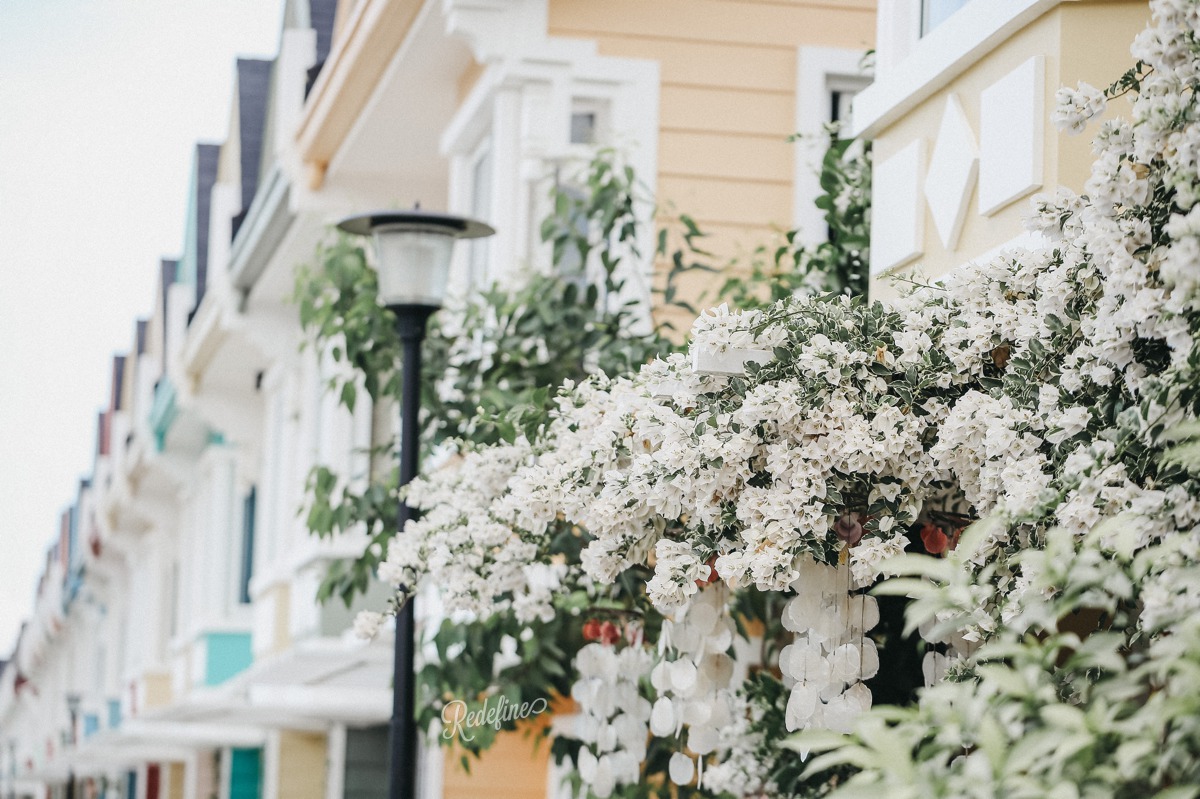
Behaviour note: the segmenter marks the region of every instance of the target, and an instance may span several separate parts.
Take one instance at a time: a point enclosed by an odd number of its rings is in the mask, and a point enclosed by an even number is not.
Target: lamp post
[[[402,345],[402,386],[400,418],[399,486],[405,486],[418,472],[421,350],[429,317],[442,305],[447,287],[453,243],[458,239],[488,237],[495,232],[489,225],[465,218],[414,210],[373,212],[349,217],[338,224],[339,229],[354,235],[371,235],[374,241],[375,265],[378,273],[379,303],[393,312],[397,333]],[[411,596],[396,617],[393,671],[393,704],[389,730],[388,799],[416,799],[417,733],[415,723],[414,660],[416,642],[414,604]],[[398,530],[414,515],[406,502],[400,504]]]

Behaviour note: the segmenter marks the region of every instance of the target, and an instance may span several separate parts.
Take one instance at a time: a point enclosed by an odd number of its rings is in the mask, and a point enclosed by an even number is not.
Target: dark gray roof
[[[162,339],[161,368],[166,371],[168,349],[167,345],[168,327],[168,300],[170,287],[174,284],[177,272],[178,260],[162,259],[160,265],[161,287],[160,309],[162,322]]]
[[[136,351],[136,355],[141,355],[145,353],[146,343],[146,336],[148,324],[148,320],[144,319],[140,319],[136,321],[135,331]]]
[[[161,312],[165,324],[166,317],[168,309],[168,297],[169,289],[175,282],[178,264],[178,259],[164,259],[160,260],[161,295],[160,299],[161,305]]]
[[[198,144],[196,148],[196,197],[194,198],[196,211],[196,246],[194,267],[196,283],[195,302],[197,307],[206,291],[211,203],[211,194],[217,178],[220,150],[220,146],[215,144]]]
[[[249,208],[257,190],[263,147],[263,137],[273,61],[239,58],[237,62],[238,106],[242,212]]]
[[[110,401],[109,409],[113,411],[118,411],[122,409],[122,402],[123,386],[126,362],[126,356],[122,355],[117,355],[113,358]],[[139,322],[139,330],[143,324]]]
[[[324,62],[328,55],[330,50],[337,5],[337,0],[309,0],[311,25],[316,33],[316,65]]]

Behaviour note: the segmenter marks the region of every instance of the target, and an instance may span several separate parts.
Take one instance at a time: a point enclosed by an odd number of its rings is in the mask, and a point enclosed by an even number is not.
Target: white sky
[[[224,140],[232,92],[235,56],[272,56],[277,50],[282,0],[0,0],[0,660],[11,652],[22,619],[31,611],[35,587],[61,511],[74,499],[79,478],[91,472],[97,414],[108,396],[111,356],[132,346],[135,318],[150,313],[159,259],[178,256],[182,247],[188,176],[195,142]]]

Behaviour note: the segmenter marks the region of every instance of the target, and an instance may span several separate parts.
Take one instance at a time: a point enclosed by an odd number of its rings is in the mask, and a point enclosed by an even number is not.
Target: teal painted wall
[[[261,799],[262,767],[262,751],[260,747],[251,749],[231,749],[230,787],[229,799]]]
[[[204,684],[208,686],[219,685],[249,667],[253,661],[250,632],[244,633],[210,633],[205,635],[206,649],[206,658]]]

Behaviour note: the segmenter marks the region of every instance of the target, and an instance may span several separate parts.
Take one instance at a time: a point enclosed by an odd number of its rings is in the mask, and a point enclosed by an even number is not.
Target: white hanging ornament
[[[819,696],[822,701],[827,703],[840,695],[843,689],[843,684],[841,681],[830,679],[831,680],[823,685],[817,686]]]
[[[879,622],[879,612],[877,600],[873,596],[862,594],[852,596],[848,612],[851,637],[858,637],[875,628]]]
[[[824,707],[824,720],[826,728],[832,731],[843,733],[851,732],[854,720],[858,714],[857,707],[851,707],[844,695],[838,695],[830,700]]]
[[[699,755],[707,755],[714,751],[719,744],[719,731],[714,727],[703,725],[689,728],[688,737],[688,748]]]
[[[873,701],[873,695],[869,688],[861,681],[849,687],[845,692],[844,696],[848,704],[860,713],[868,711],[872,707]]]
[[[595,781],[597,761],[594,755],[588,747],[581,747],[579,754],[577,763],[581,779],[590,785]]]
[[[727,620],[722,620],[716,625],[707,638],[702,639],[705,651],[716,653],[722,653],[726,651],[732,643],[733,637],[733,631],[731,623]]]
[[[675,624],[672,631],[673,643],[673,647],[679,651],[690,652],[698,648],[702,640],[700,635],[695,628],[688,624],[685,623],[681,624]]]
[[[696,665],[688,658],[682,658],[673,662],[671,666],[671,682],[672,686],[676,691],[685,692],[692,688],[695,685],[697,673]]]
[[[806,727],[816,710],[818,705],[818,690],[811,685],[803,683],[797,683],[792,689],[785,711],[785,724],[789,732]]]
[[[732,679],[734,668],[734,660],[723,652],[706,656],[700,663],[700,671],[711,685],[720,688],[728,687]]]
[[[669,774],[671,781],[678,785],[685,785],[691,782],[695,773],[695,765],[691,758],[685,754],[680,752],[676,752],[671,757],[669,763]]]
[[[656,701],[651,712],[650,723],[651,732],[658,737],[665,737],[673,734],[679,724],[673,700],[669,697],[663,696]]]
[[[861,654],[860,679],[865,680],[871,679],[878,674],[880,666],[878,651],[877,646],[874,640],[870,638],[864,638],[861,642]]]
[[[597,759],[594,778],[591,782],[591,792],[599,799],[607,799],[612,793],[615,787],[615,778],[609,757],[605,755]]]
[[[712,632],[718,620],[718,609],[707,603],[696,602],[689,609],[685,617],[685,623],[696,630],[698,634],[706,636]]]
[[[925,654],[922,663],[922,667],[925,687],[931,687],[939,682],[944,678],[949,662],[949,658],[940,652],[930,651]]]
[[[671,689],[671,665],[669,661],[665,660],[661,660],[654,668],[651,672],[650,679],[652,686],[660,693],[667,691]]]
[[[836,648],[829,656],[832,680],[848,683],[856,682],[859,678],[861,656],[859,648],[854,643],[847,643]]]

